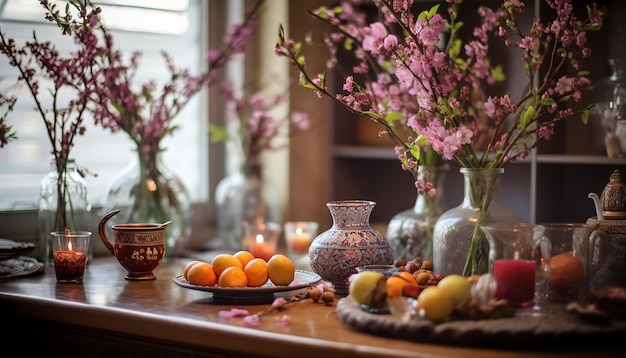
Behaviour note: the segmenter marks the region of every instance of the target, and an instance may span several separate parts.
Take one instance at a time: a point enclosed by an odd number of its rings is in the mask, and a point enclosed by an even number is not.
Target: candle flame
[[[69,251],[73,251],[72,248],[72,242],[68,242],[68,249]]]
[[[300,236],[301,235],[303,234],[303,229],[299,227],[297,228],[296,229],[296,235]]]
[[[256,238],[256,242],[259,243],[263,243],[264,241],[263,235],[261,234],[257,234]]]

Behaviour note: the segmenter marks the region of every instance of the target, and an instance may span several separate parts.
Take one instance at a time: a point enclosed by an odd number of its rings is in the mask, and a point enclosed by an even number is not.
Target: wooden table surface
[[[83,284],[58,284],[52,268],[47,268],[44,274],[0,280],[0,310],[4,327],[24,327],[23,322],[34,325],[44,322],[43,326],[63,337],[64,329],[71,329],[73,337],[56,340],[58,349],[68,342],[77,341],[76,335],[94,336],[105,342],[107,337],[117,338],[115,345],[102,342],[98,348],[99,353],[90,356],[109,356],[116,349],[125,353],[123,342],[138,342],[164,353],[168,346],[191,356],[230,356],[313,357],[453,357],[478,356],[482,358],[499,357],[573,357],[624,356],[625,350],[601,350],[590,341],[590,351],[510,351],[453,347],[443,345],[421,344],[354,331],[339,321],[334,307],[309,302],[290,305],[284,312],[263,315],[261,326],[257,328],[245,327],[242,318],[221,319],[218,312],[236,307],[244,308],[253,313],[267,309],[269,304],[244,306],[216,305],[212,303],[210,293],[181,287],[173,283],[173,278],[181,274],[188,258],[162,264],[155,272],[157,280],[140,282],[125,281],[122,267],[112,258],[96,258],[88,265]],[[19,328],[20,333],[14,330],[11,339],[35,336],[34,330]],[[289,317],[288,325],[281,325],[276,319],[284,314]],[[22,339],[22,344],[28,345],[28,340]],[[5,350],[10,341],[5,339]],[[147,350],[141,350],[148,357]]]

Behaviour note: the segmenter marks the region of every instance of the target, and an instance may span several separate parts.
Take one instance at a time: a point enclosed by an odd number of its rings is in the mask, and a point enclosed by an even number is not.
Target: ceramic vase
[[[309,258],[311,269],[324,280],[332,284],[336,294],[341,295],[348,295],[348,277],[357,272],[356,267],[364,265],[385,265],[394,264],[393,252],[389,243],[385,237],[371,227],[369,221],[370,215],[376,203],[371,201],[359,200],[348,200],[346,201],[333,201],[326,204],[331,214],[333,222],[331,228],[319,234],[314,240],[309,249]]]
[[[138,223],[154,224],[172,221],[165,230],[165,254],[164,261],[170,261],[174,258],[182,255],[186,244],[191,234],[191,225],[192,213],[190,196],[180,178],[168,169],[161,157],[161,152],[156,146],[144,145],[139,148],[137,158],[117,176],[109,188],[104,207],[104,213],[120,209],[120,213],[110,220],[111,225],[119,224]],[[109,236],[113,236],[111,231]]]
[[[418,194],[413,208],[401,212],[393,216],[389,223],[387,228],[386,237],[390,244],[393,250],[395,260],[401,259],[409,261],[418,257],[424,260],[432,260],[432,236],[435,223],[438,218],[444,211],[444,193],[441,189],[445,173],[449,170],[446,164],[436,167],[421,166],[418,173],[421,179],[432,183],[434,188],[437,189],[436,195],[432,197],[425,193]]]
[[[472,274],[488,273],[488,257],[489,245],[481,229],[483,225],[495,223],[519,223],[524,221],[517,213],[503,205],[499,199],[499,180],[505,169],[500,168],[490,169],[482,169],[461,168],[460,170],[464,177],[464,196],[461,204],[443,213],[436,222],[433,233],[433,269],[435,273],[444,275],[457,274],[468,276]]]
[[[88,192],[86,182],[79,173],[74,159],[68,159],[64,170],[60,175],[56,160],[51,158],[51,170],[42,180],[40,184],[40,193],[38,207],[38,233],[39,255],[45,266],[53,267],[53,259],[50,232],[68,231],[92,231],[92,223],[91,205],[88,198]],[[87,255],[88,259],[93,256],[91,248],[88,248]]]

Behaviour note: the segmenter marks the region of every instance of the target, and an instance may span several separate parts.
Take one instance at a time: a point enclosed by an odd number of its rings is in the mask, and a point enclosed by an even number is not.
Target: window
[[[172,56],[179,67],[189,68],[192,73],[198,73],[204,66],[207,40],[208,4],[203,0],[95,0],[94,5],[102,7],[103,21],[114,34],[116,45],[129,54],[134,51],[143,52],[138,80],[158,79],[158,75],[168,76],[160,51],[165,50]],[[49,170],[50,145],[41,117],[33,110],[34,104],[29,93],[22,93],[14,111],[9,115],[7,122],[14,127],[19,138],[0,150],[0,211],[36,209],[39,193],[39,182]],[[195,202],[208,200],[208,133],[206,127],[207,115],[206,93],[199,93],[175,119],[180,129],[164,140],[164,160],[168,167],[179,174]],[[124,132],[111,133],[89,123],[85,135],[76,138],[72,154],[79,166],[86,168],[98,176],[87,175],[86,179],[92,204],[97,207],[105,200],[107,187],[115,177],[134,157],[133,144]],[[19,41],[30,39],[34,30],[40,40],[52,40],[60,51],[73,51],[73,45],[70,39],[61,35],[56,26],[44,20],[44,10],[36,0],[0,0],[0,29],[6,35]],[[3,56],[0,60],[0,91],[7,85],[15,83],[16,71]],[[60,10],[64,8],[63,1],[58,1]]]

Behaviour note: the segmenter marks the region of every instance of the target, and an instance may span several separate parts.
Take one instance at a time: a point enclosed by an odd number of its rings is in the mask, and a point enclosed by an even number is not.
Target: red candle
[[[515,307],[527,307],[532,305],[534,299],[535,285],[536,263],[530,260],[520,260],[505,259],[501,260],[495,260],[493,264],[493,274],[496,281],[496,285],[495,299],[506,299],[512,303]]]
[[[58,250],[53,252],[54,265],[57,281],[62,282],[81,282],[83,279],[86,260],[86,256],[83,252],[65,251]]]
[[[268,261],[276,252],[276,245],[269,242],[264,241],[264,236],[259,234],[252,241],[250,245],[250,251],[255,257],[265,259],[263,260]]]

